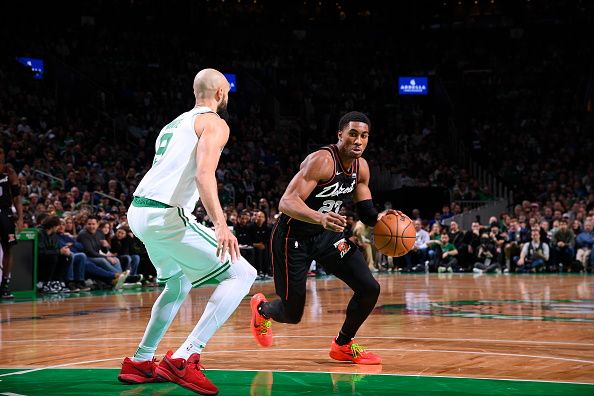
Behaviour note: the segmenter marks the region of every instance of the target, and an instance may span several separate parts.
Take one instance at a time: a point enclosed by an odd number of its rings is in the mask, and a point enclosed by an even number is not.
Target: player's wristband
[[[371,199],[367,200],[361,201],[356,204],[357,211],[360,219],[364,224],[373,227],[377,223],[377,219],[378,213],[373,204],[372,200]]]

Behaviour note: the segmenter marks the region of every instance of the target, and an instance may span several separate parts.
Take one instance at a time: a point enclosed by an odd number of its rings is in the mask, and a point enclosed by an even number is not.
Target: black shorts
[[[291,231],[291,221],[285,222],[281,218],[271,234],[271,247],[272,269],[277,295],[286,302],[296,292],[300,298],[304,293],[308,270],[313,259],[319,265],[323,266],[327,273],[334,273],[335,269],[357,252],[357,247],[341,233],[332,232],[327,230],[313,236],[301,237],[295,235],[295,230]]]
[[[0,208],[0,242],[3,248],[8,248],[8,247],[16,244],[16,237],[15,233],[16,231],[15,224],[13,220],[12,211],[8,208]]]

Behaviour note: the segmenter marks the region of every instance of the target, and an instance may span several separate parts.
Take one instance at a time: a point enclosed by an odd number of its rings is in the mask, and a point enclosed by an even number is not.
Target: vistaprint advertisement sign
[[[428,95],[428,77],[408,76],[405,77],[399,77],[399,89],[398,91],[399,95]]]

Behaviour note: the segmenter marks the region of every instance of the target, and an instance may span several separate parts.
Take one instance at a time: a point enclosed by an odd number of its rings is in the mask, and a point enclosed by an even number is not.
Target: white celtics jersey
[[[198,139],[194,129],[195,116],[214,111],[207,107],[197,107],[182,114],[163,128],[157,138],[155,148],[156,152],[151,169],[147,172],[134,192],[134,196],[152,199],[172,206],[179,207],[192,211],[199,198],[198,190],[195,182],[196,166],[196,150]]]

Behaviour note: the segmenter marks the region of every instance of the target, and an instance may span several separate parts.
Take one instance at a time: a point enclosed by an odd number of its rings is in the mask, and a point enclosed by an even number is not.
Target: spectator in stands
[[[65,196],[65,200],[63,206],[65,211],[74,211],[75,209],[76,203],[72,194],[72,193],[69,192],[64,195]]]
[[[267,214],[262,210],[258,210],[256,213],[256,217],[255,222],[250,225],[251,233],[253,240],[253,244],[255,256],[255,264],[261,280],[271,278],[272,272],[270,264],[269,249],[269,244],[271,232],[271,226],[268,222]]]
[[[438,261],[438,273],[447,272],[453,272],[459,270],[457,257],[458,253],[454,244],[450,242],[448,233],[443,232],[441,236],[441,255]]]
[[[429,220],[428,225],[430,227],[432,227],[434,223],[438,223],[441,225],[442,225],[441,220],[441,213],[439,212],[435,212],[434,217],[433,219]],[[412,219],[415,220],[417,219]]]
[[[47,216],[43,221],[39,228],[38,241],[38,278],[41,282],[38,287],[42,293],[55,293],[68,292],[69,290],[63,282],[69,263],[70,251],[68,245],[60,248],[58,242],[57,231],[60,225],[60,219],[56,216]]]
[[[107,270],[98,266],[93,262],[89,260],[84,252],[84,246],[73,238],[68,232],[63,232],[66,223],[62,220],[61,225],[58,229],[58,238],[59,246],[69,246],[71,254],[71,262],[81,261],[84,265],[83,270],[76,270],[76,264],[69,265],[67,272],[67,279],[75,280],[75,282],[80,291],[88,291],[89,289],[84,280],[85,277],[100,281],[114,289],[119,289],[128,277],[128,271],[120,272],[113,270]],[[76,281],[77,278],[82,278],[82,281]]]
[[[108,244],[111,244],[111,242],[114,236],[114,231],[113,233],[111,222],[107,221],[106,220],[110,218],[110,215],[106,215],[105,217],[104,215],[104,220],[100,221],[98,225],[98,229],[103,235]]]
[[[213,225],[205,211],[205,209],[200,205],[198,205],[195,210],[194,214],[198,223],[203,225],[206,227],[212,227]]]
[[[553,263],[553,270],[557,270],[560,272],[567,270],[571,265],[575,257],[574,244],[575,246],[575,235],[572,230],[569,229],[567,219],[563,218],[559,220],[559,228],[553,235],[552,239]]]
[[[448,205],[443,205],[441,214],[440,215],[440,224],[445,225],[445,220],[453,216],[453,215],[450,210],[450,206]]]
[[[575,244],[577,251],[576,256],[576,260],[580,262],[583,268],[582,271],[592,272],[592,263],[593,261],[591,257],[592,252],[592,248],[594,244],[594,237],[593,224],[591,220],[586,220],[584,224],[584,229],[581,233],[577,235]]]
[[[539,229],[535,228],[531,230],[531,241],[524,244],[519,258],[515,257],[513,258],[517,260],[517,272],[535,272],[542,268],[546,268],[546,264],[549,259],[549,245],[540,240],[540,233]]]
[[[441,253],[441,239],[442,227],[439,222],[434,222],[429,233],[429,239],[427,242],[428,249],[427,253],[428,257],[427,258],[429,262],[427,265],[426,272],[430,271],[437,271],[437,267],[438,259]]]
[[[550,228],[550,223],[545,220],[541,220],[540,225],[541,241],[545,242],[550,245],[550,242],[552,238],[552,234]]]
[[[59,218],[60,222],[56,232],[57,235],[58,245],[60,249],[67,247],[69,255],[68,265],[65,276],[65,281],[66,285],[70,290],[72,292],[85,291],[89,291],[90,289],[85,283],[86,266],[88,261],[86,256],[82,251],[83,247],[82,244],[78,242],[65,232],[65,220]]]
[[[233,211],[229,212],[227,217],[230,228],[231,227],[234,229],[238,222],[238,218],[237,213],[234,209]]]
[[[111,246],[110,251],[119,258],[121,264],[123,269],[130,270],[130,275],[137,275],[140,262],[140,256],[134,252],[133,232],[126,226],[120,226],[116,231],[115,236],[111,241]]]
[[[64,232],[68,234],[71,238],[76,238],[77,234],[76,226],[75,225],[74,218],[72,215],[68,215],[63,218],[64,222]]]
[[[269,203],[267,199],[262,197],[262,198],[259,199],[258,204],[258,209],[266,214],[266,215],[267,220],[270,216],[270,207]]]
[[[491,221],[488,229],[489,233],[489,237],[495,242],[497,256],[500,260],[504,260],[504,247],[507,240],[507,232],[501,230],[496,221],[494,222]],[[511,267],[516,263],[512,260],[509,262],[505,262],[505,271],[507,272],[515,270],[515,267]],[[495,219],[494,216],[491,220]]]
[[[480,223],[475,221],[471,223],[471,230],[467,231],[464,236],[464,243],[467,248],[468,259],[472,262],[476,262],[478,258],[477,255],[479,247],[481,243],[480,233],[481,235],[481,228]]]
[[[243,210],[240,215],[238,223],[234,226],[234,232],[238,242],[240,249],[241,255],[253,266],[258,270],[258,267],[256,267],[254,245],[254,240],[251,227],[250,228],[251,221],[250,223],[251,213],[247,210]]]
[[[506,264],[507,265],[513,257],[519,256],[522,248],[523,244],[530,240],[530,234],[528,233],[526,228],[522,228],[517,218],[511,218],[509,226],[507,230],[507,236],[506,241],[503,246],[504,255]]]
[[[78,203],[81,199],[80,191],[78,187],[76,185],[72,187],[71,186],[70,192],[73,198],[75,203],[78,204]],[[77,179],[77,184],[79,183]],[[90,202],[90,199],[89,200]]]
[[[108,271],[122,272],[122,268],[118,258],[112,255],[102,252],[102,249],[108,249],[109,245],[105,239],[101,231],[98,230],[98,219],[94,216],[88,216],[85,227],[78,235],[77,240],[83,244],[84,252],[87,256],[89,260],[93,262],[98,266]]]
[[[580,220],[576,219],[574,219],[571,223],[571,229],[576,236],[579,235],[582,231],[582,224]]]
[[[91,193],[88,191],[84,191],[81,198],[75,205],[75,209],[78,210],[85,208],[92,210],[93,205]]]
[[[546,221],[550,224],[553,220],[553,211],[551,207],[549,206],[545,206],[544,209],[543,217],[544,221]]]
[[[475,262],[473,271],[480,274],[490,272],[497,270],[501,271],[501,266],[500,262],[497,258],[497,251],[496,242],[491,238],[487,232],[480,233],[480,244],[477,250],[476,257],[477,261]]]
[[[34,176],[30,183],[27,187],[27,191],[28,195],[35,194],[37,194],[37,196],[42,196],[41,180]]]
[[[416,239],[412,249],[409,253],[404,256],[405,266],[406,271],[421,271],[425,269],[425,264],[428,264],[428,247],[427,243],[429,240],[429,233],[423,229],[421,220],[415,220],[414,224],[416,232]]]
[[[468,249],[464,241],[465,232],[460,230],[457,222],[451,220],[448,233],[450,243],[454,244],[458,253],[457,257],[458,265],[459,269],[464,270],[469,270],[473,263],[467,262],[468,253]]]

